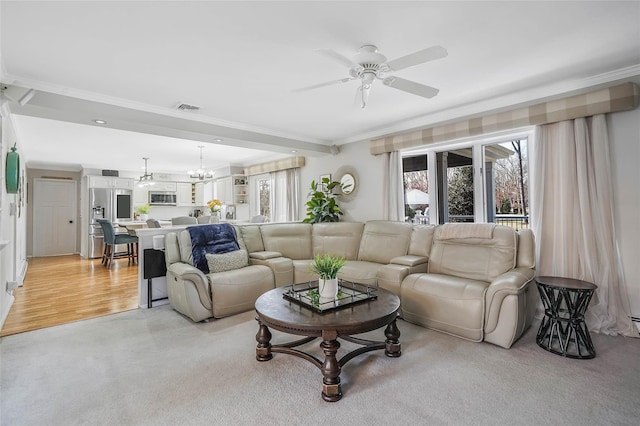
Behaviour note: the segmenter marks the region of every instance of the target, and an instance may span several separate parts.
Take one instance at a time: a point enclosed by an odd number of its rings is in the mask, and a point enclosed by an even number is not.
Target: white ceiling
[[[24,107],[10,103],[23,155],[30,167],[78,167],[139,170],[143,165],[142,157],[149,157],[150,171],[179,172],[199,164],[198,144],[204,146],[205,166],[250,165],[288,155],[324,155],[332,144],[344,144],[507,106],[526,103],[640,75],[640,2],[587,1],[579,2],[434,2],[430,1],[314,2],[226,2],[212,1],[190,2],[157,1],[123,2],[0,2],[2,83],[36,89],[36,95]],[[357,81],[301,92],[292,90],[348,76],[346,67],[316,52],[327,48],[351,58],[362,44],[375,44],[389,60],[435,45],[445,46],[449,54],[446,58],[397,71],[394,75],[441,89],[437,97],[426,99],[375,83],[366,110],[354,103]],[[201,107],[198,112],[184,112],[174,109],[181,102]],[[93,118],[107,120],[106,126],[94,125]]]

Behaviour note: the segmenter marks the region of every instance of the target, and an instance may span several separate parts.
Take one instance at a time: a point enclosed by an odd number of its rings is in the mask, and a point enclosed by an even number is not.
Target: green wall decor
[[[7,153],[6,162],[6,167],[5,171],[6,175],[6,187],[7,193],[12,194],[17,194],[20,184],[20,164],[19,155],[16,151],[16,146],[15,145],[11,148],[11,152]]]

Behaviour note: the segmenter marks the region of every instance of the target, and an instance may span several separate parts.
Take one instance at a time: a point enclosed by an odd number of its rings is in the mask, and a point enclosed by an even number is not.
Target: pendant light
[[[203,165],[202,149],[205,147],[201,145],[197,147],[200,149],[200,167],[196,170],[189,170],[188,173],[190,178],[202,180],[207,179],[211,179],[214,175],[214,171],[205,171]]]
[[[149,158],[145,157],[143,157],[143,159],[145,163],[144,171],[144,175],[142,175],[137,183],[137,186],[142,187],[150,186],[155,184],[155,182],[153,179],[153,175],[147,172],[147,162]]]

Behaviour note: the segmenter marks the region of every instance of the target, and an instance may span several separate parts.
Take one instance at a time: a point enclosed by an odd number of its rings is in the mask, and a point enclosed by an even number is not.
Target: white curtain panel
[[[271,222],[290,222],[299,220],[299,209],[300,173],[299,168],[294,168],[270,173],[271,179]]]
[[[399,221],[404,221],[404,197],[402,171],[401,157],[398,151],[394,151],[382,154],[384,157],[383,186],[383,218],[384,220]]]
[[[533,207],[535,219],[534,230],[537,240],[537,274],[541,276],[560,276],[588,281],[598,285],[586,314],[586,322],[591,331],[614,335],[639,336],[629,316],[629,303],[615,238],[609,146],[605,115],[589,117],[538,126],[532,167],[536,169],[532,186],[536,203]]]

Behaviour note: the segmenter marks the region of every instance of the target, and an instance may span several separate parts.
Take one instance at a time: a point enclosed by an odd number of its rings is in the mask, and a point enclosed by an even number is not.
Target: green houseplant
[[[338,284],[337,275],[340,269],[345,265],[346,261],[344,257],[329,255],[328,253],[323,255],[316,255],[310,265],[311,271],[319,276],[319,287],[318,289],[320,298],[335,299],[338,293]]]
[[[333,222],[338,222],[340,217],[343,213],[337,204],[335,200],[334,188],[341,185],[338,181],[331,181],[327,178],[322,178],[322,182],[316,183],[315,179],[311,182],[310,191],[308,194],[309,200],[306,204],[307,208],[307,217],[302,221],[306,223]]]

